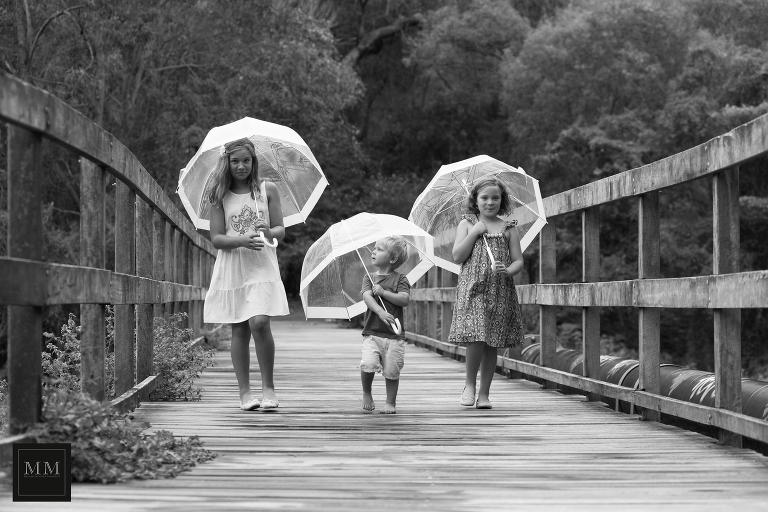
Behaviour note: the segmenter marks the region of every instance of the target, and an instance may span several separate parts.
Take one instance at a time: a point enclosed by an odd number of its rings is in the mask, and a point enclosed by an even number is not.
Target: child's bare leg
[[[231,359],[238,383],[241,405],[246,403],[253,398],[251,394],[249,373],[250,369],[250,358],[249,345],[251,333],[247,322],[232,324],[231,355]]]
[[[386,388],[387,397],[385,407],[381,414],[396,414],[396,400],[399,384],[399,380],[394,380],[385,378]]]
[[[276,400],[273,377],[275,350],[274,340],[271,331],[269,316],[259,315],[249,319],[250,330],[253,335],[256,353],[259,365],[262,383],[262,394],[264,399]]]
[[[489,392],[496,368],[497,348],[489,346],[482,342],[483,348],[483,356],[480,369],[481,378],[480,379],[480,387],[478,393],[478,401],[487,401],[489,398]]]
[[[477,374],[483,358],[485,342],[475,342],[467,345],[466,348],[466,373],[465,388],[462,396],[474,398],[476,390],[476,384]]]
[[[361,371],[361,380],[363,392],[363,409],[368,411],[372,411],[376,408],[372,397],[372,383],[374,379],[375,373],[371,372],[367,372]]]

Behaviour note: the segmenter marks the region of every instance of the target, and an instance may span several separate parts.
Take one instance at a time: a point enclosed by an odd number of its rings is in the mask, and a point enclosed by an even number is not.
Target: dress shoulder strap
[[[504,222],[503,228],[505,231],[510,228],[518,225],[518,220],[514,219],[513,220],[505,221]]]
[[[466,214],[462,214],[462,219],[469,221],[472,225],[476,224],[478,220],[477,216],[470,214],[464,213]]]

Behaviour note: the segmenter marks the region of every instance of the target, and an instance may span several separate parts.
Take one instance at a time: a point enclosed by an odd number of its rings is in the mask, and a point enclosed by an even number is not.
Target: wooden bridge
[[[488,412],[458,407],[464,365],[422,347],[461,359],[462,349],[445,344],[453,299],[452,277],[434,269],[414,288],[406,325],[412,340],[395,418],[362,414],[359,402],[359,332],[337,329],[330,323],[275,323],[280,409],[274,413],[243,413],[237,408],[234,378],[226,352],[204,376],[205,398],[202,402],[144,403],[135,411],[138,418],[181,435],[198,434],[222,457],[174,480],[139,482],[112,486],[74,485],[72,506],[81,509],[283,509],[436,508],[454,510],[513,507],[602,509],[659,507],[768,510],[768,458],[739,448],[743,437],[768,443],[768,422],[741,413],[741,355],[740,308],[768,308],[768,271],[739,272],[738,174],[741,163],[768,154],[768,116],[764,116],[680,154],[544,199],[549,224],[541,234],[538,283],[518,287],[521,303],[538,305],[540,312],[541,366],[502,356],[497,367],[542,380],[544,387],[527,380],[500,378],[491,391],[496,408]],[[8,254],[0,258],[0,303],[9,305],[9,343],[10,417],[15,435],[0,441],[0,454],[7,456],[10,443],[23,439],[24,427],[38,420],[40,401],[40,350],[42,307],[54,304],[81,305],[82,389],[98,399],[104,399],[104,304],[115,305],[116,408],[131,409],[146,398],[158,376],[152,375],[152,317],[178,311],[188,311],[192,329],[201,328],[201,307],[215,253],[125,146],[58,98],[4,74],[0,78],[0,117],[8,123]],[[660,308],[710,308],[714,313],[716,404],[712,408],[659,395]],[[699,179],[712,180],[714,275],[663,279],[659,263],[659,190]],[[44,176],[40,150],[43,137],[81,156],[81,237],[80,266],[41,261],[41,200],[37,184]],[[600,310],[604,305],[635,308],[640,324],[640,380],[637,390],[599,380]],[[639,211],[638,277],[627,281],[599,280],[599,206],[614,201],[631,202]],[[551,368],[555,352],[555,309],[566,306],[583,307],[583,377]],[[583,280],[578,283],[555,283],[555,222],[564,215],[582,216]],[[106,176],[115,177],[115,269],[104,269]],[[719,441],[658,423],[661,414],[719,428]],[[600,395],[643,407],[643,420],[605,408]],[[0,499],[4,507],[35,511],[35,505],[11,504],[8,494]],[[563,396],[551,388],[564,384],[586,394]]]

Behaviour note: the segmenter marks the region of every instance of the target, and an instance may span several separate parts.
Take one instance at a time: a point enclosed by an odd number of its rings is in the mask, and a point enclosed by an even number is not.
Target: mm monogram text
[[[25,462],[25,476],[59,476],[59,462],[54,463],[53,467],[47,462],[43,462],[43,472],[40,472],[41,462],[37,462],[33,465],[28,462]]]

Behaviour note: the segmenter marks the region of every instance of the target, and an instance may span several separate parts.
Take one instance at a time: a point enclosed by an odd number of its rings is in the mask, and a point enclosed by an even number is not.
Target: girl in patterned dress
[[[209,323],[232,323],[231,358],[239,386],[240,408],[245,411],[278,408],[273,379],[275,347],[270,325],[270,317],[289,314],[286,295],[279,271],[275,248],[265,244],[259,232],[263,232],[267,240],[282,240],[285,235],[279,193],[275,184],[259,180],[255,146],[247,138],[224,144],[219,163],[212,179],[214,183],[209,196],[211,242],[218,252],[204,306],[204,322]],[[250,358],[249,343],[253,335],[262,381],[262,402],[251,394],[249,374],[250,370]]]
[[[464,406],[475,406],[479,409],[490,409],[489,392],[496,365],[497,349],[501,347],[513,347],[521,344],[523,336],[520,308],[512,277],[523,270],[523,259],[515,221],[505,221],[498,216],[509,213],[510,201],[507,190],[501,182],[492,176],[478,182],[471,191],[467,203],[467,212],[458,226],[452,254],[454,259],[461,267],[449,338],[449,342],[466,346],[466,379],[460,402]],[[476,380],[480,369],[480,386],[476,397]]]

